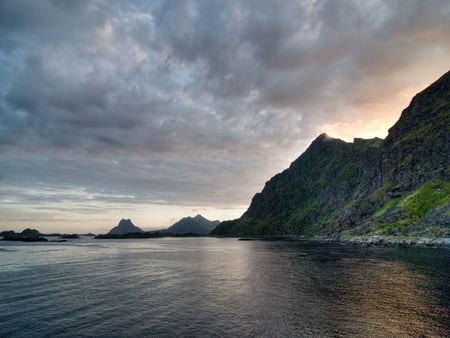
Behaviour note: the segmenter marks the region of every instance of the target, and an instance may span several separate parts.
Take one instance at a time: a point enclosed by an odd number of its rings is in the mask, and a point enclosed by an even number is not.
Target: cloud
[[[447,70],[450,51],[450,6],[447,1],[333,1],[307,0],[294,2],[278,1],[154,1],[4,1],[0,2],[0,166],[1,171],[0,192],[7,197],[39,205],[39,200],[51,203],[63,196],[60,191],[84,191],[63,197],[71,203],[102,203],[106,205],[157,204],[201,207],[205,204],[219,208],[241,208],[269,177],[284,168],[324,129],[342,137],[381,135],[379,130],[393,123],[409,100],[404,94],[420,90]],[[37,193],[45,187],[50,187],[45,194]]]

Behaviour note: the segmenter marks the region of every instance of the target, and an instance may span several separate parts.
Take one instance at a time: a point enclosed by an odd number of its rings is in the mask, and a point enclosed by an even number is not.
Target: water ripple
[[[15,266],[1,265],[0,270],[0,337],[80,336],[85,337],[141,337],[146,336],[169,337],[185,336],[206,337],[274,337],[297,336],[336,337],[359,336],[383,337],[422,336],[443,337],[450,336],[450,285],[450,254],[448,250],[356,248],[331,245],[315,245],[304,243],[242,241],[206,238],[186,239],[75,242],[55,247],[51,244],[35,246],[17,245],[3,248]]]

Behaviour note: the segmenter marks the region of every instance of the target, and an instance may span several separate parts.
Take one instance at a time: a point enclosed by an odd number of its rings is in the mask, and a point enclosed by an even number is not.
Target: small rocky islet
[[[41,235],[39,231],[35,229],[26,228],[22,232],[18,233],[14,231],[4,231],[0,233],[0,234],[3,238],[3,240],[10,241],[34,242],[46,242],[49,240],[42,235]]]

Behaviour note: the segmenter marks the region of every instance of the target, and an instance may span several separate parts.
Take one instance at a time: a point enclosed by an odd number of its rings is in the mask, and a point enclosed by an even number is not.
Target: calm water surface
[[[52,336],[109,337],[182,336],[197,337],[300,337],[304,336],[323,337],[450,337],[450,249],[417,249],[372,248],[292,242],[240,241],[233,239],[195,238],[136,240],[76,240],[66,243],[22,243],[0,242],[0,337],[48,337]]]

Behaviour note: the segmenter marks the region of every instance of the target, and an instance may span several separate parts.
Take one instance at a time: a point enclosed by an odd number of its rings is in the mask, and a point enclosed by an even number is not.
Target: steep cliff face
[[[212,233],[218,235],[274,235],[305,234],[337,235],[343,231],[359,233],[404,233],[408,231],[419,232],[430,227],[440,227],[439,231],[448,231],[450,215],[449,206],[450,100],[450,72],[413,98],[409,107],[404,110],[399,120],[389,131],[389,135],[385,140],[377,139],[368,140],[356,139],[351,143],[331,138],[324,134],[320,135],[300,157],[292,163],[290,167],[267,182],[262,192],[255,195],[248,210],[240,219],[221,223]]]
[[[450,221],[449,205],[450,199],[449,181],[450,177],[450,71],[437,81],[413,98],[410,105],[403,111],[399,120],[390,130],[380,149],[378,164],[373,170],[362,177],[362,184],[372,181],[372,186],[359,196],[348,208],[341,219],[343,227],[362,227],[356,232],[380,232],[394,234],[406,234],[412,231],[422,233],[434,231],[439,227],[438,232],[448,232]],[[369,163],[365,163],[365,168],[369,167]]]
[[[382,168],[385,182],[400,190],[407,190],[418,187],[437,175],[449,179],[450,129],[450,73],[446,73],[443,77],[419,94],[414,97],[409,107],[404,110],[398,122],[389,130],[389,134],[382,146]]]

